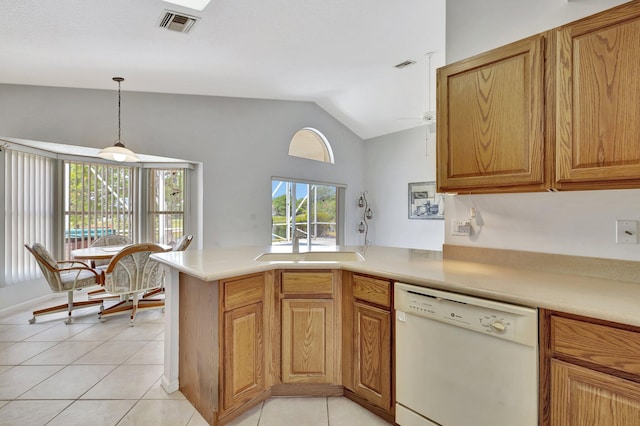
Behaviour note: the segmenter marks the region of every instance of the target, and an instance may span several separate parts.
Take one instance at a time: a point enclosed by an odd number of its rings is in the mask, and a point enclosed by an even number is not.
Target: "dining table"
[[[111,260],[116,254],[129,245],[120,245],[118,246],[100,246],[83,248],[72,250],[70,254],[73,259],[94,261],[97,260]],[[172,246],[164,244],[157,244],[160,246],[166,251],[171,251]]]

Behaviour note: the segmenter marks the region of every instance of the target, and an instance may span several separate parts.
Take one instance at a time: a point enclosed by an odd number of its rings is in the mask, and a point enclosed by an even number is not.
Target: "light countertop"
[[[160,253],[152,255],[155,259],[171,267],[205,281],[211,281],[274,269],[342,269],[384,277],[408,283],[533,307],[550,309],[633,325],[640,326],[640,276],[637,282],[588,277],[571,274],[544,272],[531,268],[521,267],[517,268],[457,260],[442,259],[442,252],[373,246],[364,248],[357,247],[320,248],[316,250],[358,251],[364,256],[364,261],[346,262],[309,263],[303,262],[267,262],[254,260],[262,253],[268,252],[291,251],[290,247],[253,247],[244,247]]]

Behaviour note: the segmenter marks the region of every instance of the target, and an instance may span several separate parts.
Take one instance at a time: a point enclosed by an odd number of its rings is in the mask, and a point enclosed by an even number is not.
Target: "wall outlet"
[[[471,230],[471,225],[466,220],[460,219],[452,219],[452,230],[451,235],[456,236],[470,236]]]
[[[616,220],[616,243],[621,244],[638,244],[638,221],[632,220]]]

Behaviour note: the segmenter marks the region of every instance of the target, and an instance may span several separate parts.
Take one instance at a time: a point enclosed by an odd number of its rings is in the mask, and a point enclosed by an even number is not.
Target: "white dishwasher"
[[[538,322],[536,309],[503,303],[400,283],[395,283],[396,379],[396,424],[403,426],[520,426],[537,425],[538,395]]]

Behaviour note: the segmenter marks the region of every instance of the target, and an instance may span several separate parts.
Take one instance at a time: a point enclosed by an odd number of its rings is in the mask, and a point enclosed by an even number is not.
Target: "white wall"
[[[133,152],[199,161],[203,163],[204,179],[204,235],[194,236],[202,241],[204,247],[248,245],[269,245],[271,240],[271,176],[278,176],[346,184],[346,200],[355,200],[363,188],[364,142],[314,103],[128,92],[124,83],[122,95],[122,139]],[[113,144],[117,136],[117,91],[108,91],[0,84],[0,136],[56,142],[100,148]],[[331,165],[287,156],[288,144],[295,131],[307,126],[316,128],[325,134],[332,146],[336,161]],[[358,244],[357,221],[357,207],[354,202],[346,205],[346,244]]]
[[[629,0],[488,0],[481,1],[472,0],[448,0],[446,4],[446,62],[451,63],[471,56],[550,29],[624,3]]]
[[[640,190],[604,190],[552,193],[458,196],[447,198],[446,207],[445,242],[453,244],[622,259],[640,260],[640,245],[619,245],[615,243],[615,219],[640,220]],[[473,55],[597,12],[625,2],[619,1],[592,0],[576,1],[544,0],[533,2],[526,0],[495,0],[479,2],[475,0],[457,0],[447,2],[447,63]],[[482,226],[476,225],[477,232],[472,238],[450,236],[450,219],[455,218],[466,219],[469,215],[469,210],[475,203]]]
[[[428,142],[426,125],[416,128],[366,140],[365,146],[365,185],[368,192],[367,196],[375,217],[370,223],[368,239],[376,245],[437,250],[441,250],[444,238],[444,220],[424,220],[408,219],[408,183],[413,182],[435,181],[435,133],[430,133]]]
[[[313,103],[131,92],[122,92],[122,137],[128,148],[141,153],[202,161],[204,172],[204,235],[195,238],[202,238],[204,247],[270,244],[271,224],[270,188],[272,176],[290,177],[347,184],[347,199],[353,199],[363,188],[362,174],[364,149],[362,140]],[[0,85],[0,135],[4,136],[98,147],[110,146],[117,137],[117,96],[115,91],[72,89],[32,86]],[[288,145],[294,133],[307,125],[323,132],[332,146],[336,160],[334,165],[321,163],[288,156]],[[346,243],[358,243],[354,224],[347,225]],[[356,206],[347,206],[347,220],[355,222]]]
[[[446,242],[459,245],[473,245],[477,246],[619,259],[640,260],[640,245],[615,244],[615,219],[640,220],[640,189],[628,190],[549,192],[525,194],[464,195],[450,196],[447,201]],[[470,237],[450,236],[451,218],[467,219],[472,206],[476,207],[477,220],[474,224],[475,233]]]

